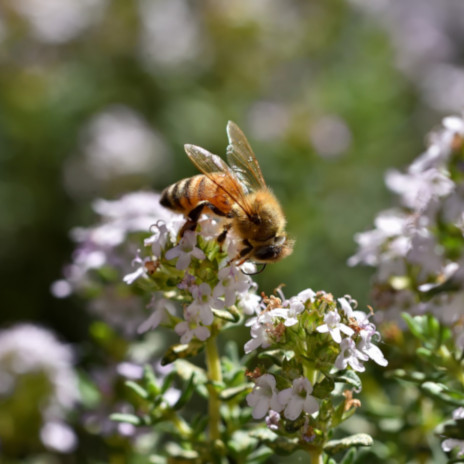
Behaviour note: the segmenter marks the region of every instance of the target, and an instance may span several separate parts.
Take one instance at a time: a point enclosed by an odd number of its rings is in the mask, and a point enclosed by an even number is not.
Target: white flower
[[[156,224],[151,226],[149,230],[153,232],[151,236],[144,240],[144,245],[147,246],[151,245],[152,249],[152,252],[155,257],[160,258],[165,247],[170,239],[170,232],[165,222],[159,219]]]
[[[454,420],[463,420],[464,418],[464,407],[460,407],[456,409],[453,412],[452,416]]]
[[[174,315],[175,313],[175,305],[170,301],[163,297],[163,292],[156,292],[152,297],[150,303],[146,306],[154,310],[150,317],[141,324],[138,329],[138,333],[143,333],[151,329],[155,329],[160,323],[164,322],[168,315],[167,313]]]
[[[194,337],[201,341],[205,341],[210,336],[210,332],[208,328],[200,325],[194,322],[182,321],[176,325],[174,329],[177,334],[181,336],[180,341],[181,343],[186,344],[190,342]]]
[[[147,276],[147,270],[145,266],[146,262],[150,261],[150,258],[147,257],[143,259],[140,256],[141,250],[137,250],[136,257],[132,261],[132,265],[138,264],[137,269],[131,273],[127,274],[123,277],[123,281],[127,284],[130,285],[134,282],[139,278],[143,276]]]
[[[321,333],[325,333],[329,332],[332,338],[336,343],[340,343],[342,341],[341,336],[341,332],[345,333],[346,335],[350,336],[354,334],[354,330],[349,327],[345,324],[340,322],[341,318],[339,314],[335,311],[329,311],[324,317],[325,324],[317,327],[316,330]]]
[[[452,451],[453,449],[457,448],[457,457],[459,457],[464,456],[464,440],[454,439],[446,439],[441,444],[443,451],[448,452]]]
[[[51,392],[44,393],[48,398],[41,398],[41,411],[45,416],[49,414],[56,417],[58,411],[71,408],[79,398],[79,393],[77,387],[77,378],[73,369],[73,353],[69,347],[59,342],[51,332],[43,328],[27,324],[24,324],[0,331],[0,377],[12,380],[7,384],[0,385],[0,395],[14,393],[15,382],[21,382],[20,377],[29,373],[43,372],[51,386]]]
[[[183,236],[178,245],[171,249],[167,251],[165,256],[167,260],[178,258],[176,264],[176,268],[179,270],[185,270],[190,264],[192,256],[200,260],[205,259],[205,255],[203,251],[196,247],[197,239],[197,234],[193,231],[186,231]]]
[[[219,270],[218,275],[219,281],[214,290],[214,295],[216,298],[224,296],[224,307],[231,307],[236,301],[238,292],[239,293],[247,292],[251,285],[251,281],[250,277],[242,273],[236,265],[230,265]]]
[[[238,307],[243,310],[244,314],[249,315],[257,314],[261,310],[260,306],[261,298],[260,296],[254,293],[248,292],[240,294],[239,298]]]
[[[335,363],[335,367],[340,370],[344,370],[349,364],[355,371],[362,372],[366,369],[365,368],[360,361],[366,361],[369,359],[368,356],[357,349],[354,341],[350,338],[346,338],[341,341],[340,346],[341,352],[337,357]]]
[[[63,453],[68,453],[73,451],[77,445],[77,438],[73,430],[69,426],[62,422],[54,421],[48,421],[42,428],[40,432],[40,436],[42,443],[48,448]]]
[[[278,398],[278,394],[276,390],[276,382],[274,376],[268,374],[264,374],[255,380],[255,384],[252,392],[247,395],[246,399],[249,406],[253,408],[252,415],[254,419],[260,419],[266,416],[267,412],[271,410],[279,412],[283,407]]]
[[[361,330],[359,336],[360,334],[361,339],[356,347],[363,353],[378,364],[382,366],[388,365],[388,362],[379,348],[375,345],[371,343],[372,334],[366,330]]]
[[[202,324],[207,326],[212,324],[214,316],[211,308],[220,309],[224,306],[224,303],[218,299],[213,297],[211,288],[209,284],[204,282],[198,286],[193,286],[191,290],[194,300],[185,310],[185,317],[187,321],[196,320],[201,321]]]
[[[244,349],[245,353],[249,353],[259,347],[267,348],[272,344],[274,340],[272,336],[274,325],[272,315],[268,312],[264,312],[257,316],[247,321],[246,325],[251,326],[250,333],[252,338],[245,344]]]
[[[311,382],[306,377],[300,377],[293,380],[293,384],[290,388],[283,390],[278,394],[278,398],[281,403],[285,405],[284,416],[290,420],[294,420],[298,418],[302,411],[304,411],[309,414],[313,414],[319,410],[319,406],[315,398],[311,394],[313,390]]]
[[[406,174],[393,170],[388,171],[386,175],[386,184],[389,189],[401,196],[402,202],[405,206],[413,209],[421,213],[430,201],[435,198],[443,197],[451,193],[454,187],[454,182],[442,172],[437,169],[433,168],[419,173],[413,172]]]

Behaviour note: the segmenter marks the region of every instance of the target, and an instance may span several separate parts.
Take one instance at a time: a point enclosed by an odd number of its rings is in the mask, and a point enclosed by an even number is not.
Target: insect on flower
[[[224,241],[228,231],[232,228],[242,241],[241,249],[233,260],[242,264],[248,260],[266,264],[280,260],[292,253],[294,241],[289,239],[285,231],[286,220],[281,207],[278,201],[265,183],[260,167],[245,135],[235,123],[229,121],[227,127],[229,143],[227,150],[227,163],[221,158],[198,146],[186,144],[184,149],[193,163],[202,173],[179,181],[162,191],[160,203],[166,207],[184,214],[188,218],[181,230],[181,236],[186,231],[195,229],[201,214],[205,209],[224,219],[224,229],[217,238],[219,244]]]

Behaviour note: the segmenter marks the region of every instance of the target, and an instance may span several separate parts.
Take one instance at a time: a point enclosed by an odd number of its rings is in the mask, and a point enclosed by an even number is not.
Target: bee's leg
[[[221,249],[223,244],[226,238],[227,234],[233,224],[229,223],[225,225],[224,226],[223,230],[217,238],[217,242],[221,245]]]
[[[205,208],[209,208],[213,213],[219,216],[229,216],[229,214],[225,213],[221,210],[211,203],[207,201],[202,201],[197,204],[188,214],[186,223],[183,226],[180,231],[180,237],[182,237],[187,230],[195,230],[199,219],[202,213]]]
[[[250,243],[248,240],[244,239],[242,242],[243,247],[239,252],[229,263],[235,261],[240,260],[237,264],[238,267],[248,260],[254,248]]]

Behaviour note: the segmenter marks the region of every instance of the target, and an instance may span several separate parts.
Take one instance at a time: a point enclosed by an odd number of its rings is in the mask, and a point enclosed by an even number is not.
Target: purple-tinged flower
[[[359,334],[361,339],[358,343],[357,347],[359,351],[363,353],[378,364],[382,366],[388,365],[388,362],[379,348],[375,345],[371,343],[372,334],[366,330],[361,330]]]
[[[168,243],[171,242],[171,236],[170,231],[164,221],[158,220],[156,224],[152,225],[150,228],[152,235],[144,240],[144,246],[151,246],[153,255],[157,258],[161,257],[163,251]]]
[[[168,318],[168,314],[175,315],[176,308],[174,304],[169,300],[165,298],[162,292],[156,292],[152,297],[150,302],[146,307],[154,310],[150,317],[143,322],[138,328],[138,333],[143,333],[151,329],[154,329]]]
[[[329,311],[324,317],[325,324],[317,327],[316,330],[321,333],[325,333],[329,332],[333,340],[337,343],[341,343],[342,340],[341,335],[341,331],[348,336],[352,336],[354,334],[354,330],[349,327],[345,324],[340,322],[341,318],[339,314],[335,311]]]
[[[237,266],[232,264],[219,270],[218,275],[219,282],[214,289],[214,296],[217,298],[224,297],[224,306],[229,307],[236,303],[237,294],[247,292],[251,285],[251,281],[250,277],[242,273]]]
[[[139,278],[143,276],[147,276],[147,269],[145,265],[148,261],[151,261],[150,258],[146,257],[143,260],[140,256],[141,251],[140,248],[137,252],[136,257],[132,261],[132,265],[138,265],[137,269],[131,273],[127,274],[123,277],[123,281],[127,284],[130,285],[136,281]]]
[[[445,440],[441,444],[443,451],[448,452],[452,451],[453,449],[457,448],[457,457],[459,457],[464,456],[464,440],[450,438]]]
[[[192,256],[199,260],[205,259],[205,255],[203,251],[196,247],[197,239],[197,234],[193,231],[186,231],[183,236],[178,245],[171,249],[166,252],[165,256],[168,261],[177,257],[176,268],[179,270],[183,270],[187,269],[190,264]]]
[[[212,295],[212,291],[210,285],[204,282],[197,286],[193,286],[191,290],[194,300],[185,310],[185,317],[187,321],[196,320],[207,326],[211,325],[214,319],[212,308],[219,309],[224,308],[224,303],[220,300]]]
[[[210,331],[208,328],[198,324],[195,322],[182,321],[177,324],[174,329],[177,334],[181,337],[180,342],[184,344],[188,344],[194,337],[201,341],[204,341],[210,337]]]
[[[346,338],[341,341],[340,346],[341,352],[337,357],[335,363],[335,367],[340,370],[344,370],[349,364],[355,371],[362,372],[366,369],[360,361],[366,361],[370,358],[366,354],[362,353],[356,346],[354,341],[350,338]]]
[[[253,408],[252,415],[254,419],[262,419],[271,410],[279,412],[283,407],[278,398],[278,393],[276,389],[276,381],[273,375],[269,374],[264,374],[255,380],[255,384],[252,392],[247,395],[246,399],[249,406]]]
[[[277,412],[271,409],[265,419],[266,424],[269,429],[274,431],[278,430],[281,419],[281,415]]]
[[[309,414],[313,414],[319,410],[319,406],[315,398],[311,394],[313,390],[311,382],[306,377],[300,377],[293,380],[293,386],[279,392],[278,397],[280,403],[285,405],[284,416],[290,420],[296,420],[303,411]]]
[[[272,316],[269,312],[263,312],[257,316],[247,321],[246,325],[251,326],[250,333],[252,338],[244,345],[244,350],[247,354],[259,347],[268,348],[274,341],[273,332],[274,334],[274,324]]]

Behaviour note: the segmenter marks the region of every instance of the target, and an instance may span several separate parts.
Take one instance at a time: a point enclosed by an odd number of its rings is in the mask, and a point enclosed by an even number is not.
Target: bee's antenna
[[[243,272],[245,271],[241,270],[241,271],[243,274],[251,276],[254,275],[261,274],[259,273],[263,272],[267,265],[267,263],[261,263],[262,266],[260,270],[256,272],[252,273]]]

